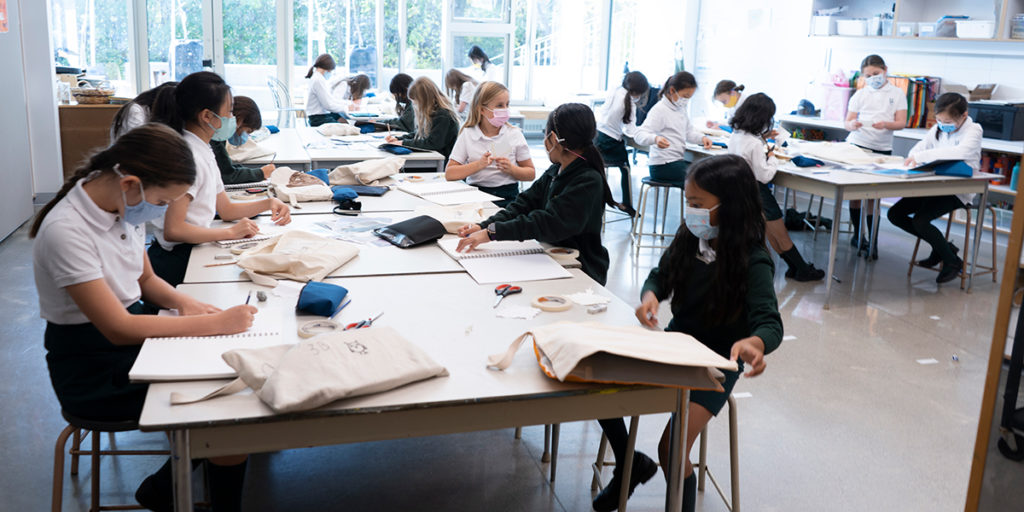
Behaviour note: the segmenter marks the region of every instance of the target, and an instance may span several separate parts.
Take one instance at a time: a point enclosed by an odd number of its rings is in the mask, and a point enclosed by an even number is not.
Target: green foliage
[[[442,4],[441,0],[408,0],[407,7],[407,24],[408,28],[407,41],[407,48],[412,51],[413,61],[406,63],[406,67],[412,69],[439,69],[441,65],[441,32]]]
[[[227,64],[260,64],[264,65],[276,63],[276,9],[274,0],[224,0],[222,9],[223,21],[224,58]]]

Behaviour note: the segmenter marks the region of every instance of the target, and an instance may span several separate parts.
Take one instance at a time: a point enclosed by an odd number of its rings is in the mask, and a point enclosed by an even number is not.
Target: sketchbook
[[[271,238],[275,235],[267,234],[258,234],[248,238],[229,240],[224,240],[216,241],[216,243],[219,247],[228,248],[242,243],[263,241]]]
[[[506,283],[566,278],[572,277],[570,273],[546,253],[541,245],[534,240],[522,241],[506,241],[490,242],[479,246],[473,251],[466,253],[459,253],[456,249],[460,239],[453,237],[439,240],[438,245],[462,266],[478,284]]]
[[[460,181],[433,181],[425,183],[417,183],[403,182],[398,185],[399,189],[403,191],[443,206],[448,206],[476,202],[489,202],[502,200],[502,198],[484,192],[475,187]]]
[[[241,190],[251,188],[264,188],[268,187],[270,183],[269,180],[262,180],[264,181],[246,183],[224,184],[225,190]]]

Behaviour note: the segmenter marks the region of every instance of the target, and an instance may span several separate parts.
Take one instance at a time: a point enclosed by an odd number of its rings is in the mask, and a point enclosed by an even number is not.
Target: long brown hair
[[[497,82],[490,81],[486,81],[482,83],[474,96],[467,119],[462,128],[463,129],[470,127],[478,126],[486,120],[481,111],[482,107],[489,103],[500,94],[509,91],[505,86]]]
[[[131,101],[119,108],[112,121],[113,128],[112,132],[116,137],[123,129],[128,113],[133,105],[138,105],[145,108],[149,112],[160,92],[166,88],[173,88],[179,83],[175,81],[170,82],[166,82],[139,94]]]
[[[641,95],[647,93],[650,87],[649,83],[645,75],[638,71],[631,71],[625,75],[620,86],[628,92],[624,97],[624,107],[622,120],[623,124],[628,124],[633,116],[633,105],[631,96],[634,94]]]
[[[461,93],[462,85],[466,82],[470,82],[475,86],[479,85],[479,82],[468,75],[458,70],[453,68],[446,74],[445,81],[445,86],[446,94],[450,96],[454,95],[456,105],[462,102]]]
[[[416,126],[416,138],[424,139],[429,135],[432,118],[436,112],[442,111],[458,123],[458,116],[451,103],[441,92],[435,83],[427,77],[420,77],[415,80],[409,88],[409,97],[414,105],[414,110]]]
[[[250,97],[244,96],[235,96],[233,99],[233,106],[232,111],[237,120],[237,126],[249,128],[254,131],[259,130],[262,126],[262,117],[257,104]]]
[[[346,82],[349,88],[350,99],[357,100],[363,98],[365,92],[372,86],[368,76],[361,73],[347,78]]]
[[[67,180],[56,196],[39,211],[30,230],[30,237],[36,236],[46,216],[60,200],[64,198],[77,183],[95,170],[104,173],[113,172],[114,166],[118,164],[121,172],[138,177],[144,186],[164,186],[172,184],[193,184],[196,177],[196,168],[191,149],[182,136],[168,126],[158,123],[148,123],[129,131],[117,139],[111,146],[93,153]]]
[[[313,65],[309,69],[305,77],[308,79],[312,77],[315,68],[319,68],[331,71],[336,68],[336,63],[331,55],[326,53],[318,56]]]

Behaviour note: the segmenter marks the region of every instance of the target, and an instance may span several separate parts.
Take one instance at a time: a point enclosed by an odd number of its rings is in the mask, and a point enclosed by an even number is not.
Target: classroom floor
[[[870,263],[856,257],[844,236],[838,251],[837,272],[843,283],[834,283],[832,311],[822,311],[825,283],[795,283],[777,274],[776,287],[788,339],[769,358],[766,374],[737,384],[739,419],[742,508],[749,511],[950,511],[963,509],[998,290],[988,277],[977,280],[971,295],[961,291],[955,281],[938,287],[930,270],[916,270],[909,280],[905,273],[914,240],[882,220],[879,261]],[[541,463],[543,427],[525,427],[522,440],[514,440],[512,429],[466,434],[258,454],[251,457],[245,495],[246,510],[326,510],[589,511],[591,467],[601,430],[593,421],[563,424],[556,482],[547,481],[548,464]],[[0,374],[5,377],[0,390],[0,440],[7,466],[0,481],[0,510],[42,510],[49,507],[54,441],[64,425],[48,379],[31,265],[31,246],[25,226],[0,244],[0,304]],[[604,241],[612,256],[608,287],[627,302],[637,303],[639,288],[661,251],[645,249],[634,261],[626,222],[609,223]],[[132,457],[103,463],[104,500],[114,503],[130,499],[139,481],[163,462],[159,457]],[[728,487],[728,430],[724,417],[710,424],[710,465]],[[665,483],[660,475],[636,490],[629,511],[663,511]],[[88,510],[88,463],[84,460],[80,476],[65,479],[65,510]],[[824,268],[828,252],[827,237],[798,232],[793,238],[807,258]],[[642,417],[638,449],[653,455],[666,415]],[[118,446],[166,447],[163,435],[133,433],[117,437]],[[726,511],[710,484],[696,507],[705,512]],[[678,202],[674,195],[669,225],[678,225]],[[547,162],[542,148],[533,148],[538,167]],[[662,325],[669,321],[669,307],[662,307]],[[647,167],[634,168],[636,184]],[[990,258],[987,246],[978,257]]]

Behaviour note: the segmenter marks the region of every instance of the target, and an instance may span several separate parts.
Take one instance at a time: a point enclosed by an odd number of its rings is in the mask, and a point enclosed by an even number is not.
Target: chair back
[[[291,98],[288,89],[285,84],[273,76],[267,76],[267,84],[271,91],[276,109],[286,109],[291,108]]]

